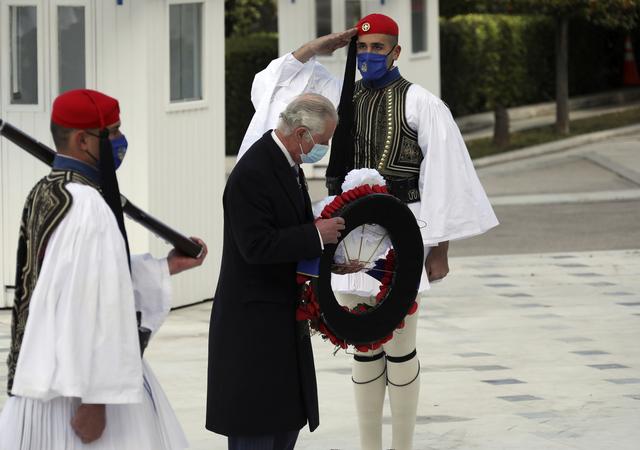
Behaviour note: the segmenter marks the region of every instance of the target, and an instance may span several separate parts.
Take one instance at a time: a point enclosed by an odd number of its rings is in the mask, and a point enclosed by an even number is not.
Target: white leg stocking
[[[418,312],[405,318],[405,327],[395,332],[394,337],[389,343],[385,344],[384,349],[387,355],[387,374],[392,420],[392,450],[411,450],[412,446],[419,398],[420,382],[420,365],[415,350]]]
[[[358,418],[361,448],[363,450],[382,450],[382,416],[386,385],[386,375],[384,354],[380,348],[379,350],[364,353],[356,352],[353,363],[352,376]],[[370,303],[371,299],[349,294],[335,294],[340,304],[354,307],[357,303],[366,302]]]
[[[377,356],[363,356],[356,354],[353,365],[352,375],[359,425],[361,450],[382,450],[382,421],[386,382],[385,360],[384,355],[381,351],[377,351]],[[366,361],[360,358],[369,358]]]

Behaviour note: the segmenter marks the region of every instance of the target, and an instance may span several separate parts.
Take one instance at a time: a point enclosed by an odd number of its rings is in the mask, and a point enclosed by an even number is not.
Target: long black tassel
[[[354,135],[353,131],[354,117],[354,111],[353,98],[355,83],[356,61],[356,46],[357,38],[355,35],[349,44],[343,84],[340,101],[338,108],[339,122],[332,140],[330,159],[326,174],[326,185],[329,195],[337,195],[342,192],[341,186],[347,173],[353,168],[354,162]]]
[[[125,243],[129,268],[131,272],[130,250],[125,225],[120,193],[113,158],[112,146],[108,137],[109,132],[105,129],[100,132],[100,156],[99,165],[101,176],[101,189],[103,197],[115,216],[117,223]],[[141,326],[142,315],[140,311],[136,311],[136,318],[138,329],[140,352],[142,356],[151,336],[151,331]]]
[[[101,177],[101,189],[103,197],[115,216],[118,226],[125,242],[127,257],[130,267],[130,253],[128,239],[125,227],[120,193],[114,165],[112,147],[108,136],[109,132],[105,129],[100,132],[100,153],[99,166]]]

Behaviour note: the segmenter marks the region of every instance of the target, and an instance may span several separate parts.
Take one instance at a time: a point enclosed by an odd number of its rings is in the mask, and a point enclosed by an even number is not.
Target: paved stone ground
[[[640,352],[638,344],[640,321],[640,250],[619,251],[452,258],[452,273],[447,282],[436,285],[423,301],[420,311],[418,347],[422,364],[422,383],[415,449],[603,449],[636,450],[640,437]],[[225,440],[203,430],[206,380],[206,348],[210,303],[173,312],[148,351],[148,357],[169,396],[189,436],[194,449],[225,449]],[[349,376],[351,357],[342,352],[334,356],[331,346],[314,337],[322,420],[321,426],[315,433],[302,432],[297,449],[357,449],[357,426]],[[8,312],[0,313],[0,350],[3,360],[8,346]],[[0,368],[0,382],[5,382],[6,367]],[[384,425],[386,440],[390,439],[390,425]]]
[[[503,225],[486,235],[452,244],[451,275],[427,294],[420,309],[418,348],[422,364],[421,392],[415,449],[540,449],[637,450],[640,439],[640,238],[640,133],[556,154],[488,167],[479,172]],[[195,450],[226,449],[225,440],[204,430],[208,322],[211,303],[174,311],[146,353],[172,402]],[[321,408],[321,426],[315,433],[302,432],[297,449],[357,449],[357,427],[350,378],[350,356],[340,352],[334,356],[331,347],[316,337],[314,342]],[[4,361],[9,343],[9,311],[0,311],[0,359]],[[0,364],[0,384],[6,383],[6,367]],[[390,425],[384,427],[386,442],[390,442]],[[0,393],[0,407],[6,398]]]

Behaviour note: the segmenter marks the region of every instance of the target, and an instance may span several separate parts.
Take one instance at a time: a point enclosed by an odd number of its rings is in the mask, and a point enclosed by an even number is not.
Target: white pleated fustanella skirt
[[[174,412],[158,382],[147,363],[143,361],[145,389],[143,402],[139,404],[107,405],[106,412],[106,428],[101,438],[89,444],[83,444],[73,431],[70,422],[81,401],[77,398],[58,397],[47,402],[21,397],[10,397],[0,413],[0,450],[158,450],[180,450],[188,448],[188,442]]]

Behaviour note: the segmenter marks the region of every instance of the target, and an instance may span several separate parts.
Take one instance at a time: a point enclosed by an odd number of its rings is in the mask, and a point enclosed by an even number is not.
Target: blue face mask
[[[357,65],[362,77],[365,81],[376,80],[384,76],[388,72],[387,61],[388,55],[392,52],[395,47],[395,45],[388,54],[367,53],[361,53],[357,54]]]
[[[304,163],[315,163],[321,160],[325,156],[329,149],[329,145],[317,144],[313,139],[311,133],[307,130],[311,139],[314,143],[314,145],[310,152],[305,154],[302,149],[301,143],[299,144],[301,152],[301,161]]]
[[[126,138],[124,134],[122,134],[118,137],[110,140],[113,156],[114,162],[114,166],[116,170],[119,168],[125,156],[128,147],[128,143]]]

